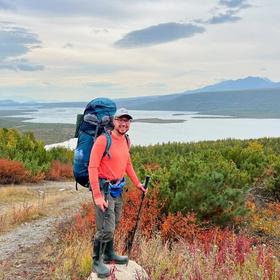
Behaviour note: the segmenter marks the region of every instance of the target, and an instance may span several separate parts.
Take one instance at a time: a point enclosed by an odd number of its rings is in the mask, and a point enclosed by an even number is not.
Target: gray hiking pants
[[[96,221],[96,229],[95,240],[97,240],[105,242],[112,240],[114,236],[114,232],[117,225],[119,223],[122,209],[123,201],[122,196],[115,198],[113,198],[109,193],[107,196],[108,203],[108,207],[106,211],[104,212],[99,208],[95,205]],[[102,229],[103,225],[104,227],[103,233],[102,234]]]

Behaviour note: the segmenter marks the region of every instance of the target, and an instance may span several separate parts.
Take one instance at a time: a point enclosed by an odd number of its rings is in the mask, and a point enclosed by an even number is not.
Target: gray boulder
[[[145,270],[139,265],[135,262],[130,260],[127,265],[120,265],[112,264],[108,265],[110,268],[112,275],[105,279],[109,280],[111,279],[118,280],[148,280],[149,278]],[[88,279],[89,280],[98,280],[101,278],[98,278],[96,273],[92,272]]]

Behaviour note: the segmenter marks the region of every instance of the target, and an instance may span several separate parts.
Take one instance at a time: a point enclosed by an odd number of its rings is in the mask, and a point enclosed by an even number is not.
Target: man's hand
[[[140,183],[136,186],[144,193],[148,192],[147,191],[147,189],[145,189],[144,185],[141,183]]]
[[[96,199],[95,202],[96,206],[102,210],[104,213],[107,207],[108,209],[108,202],[105,201],[103,197]]]

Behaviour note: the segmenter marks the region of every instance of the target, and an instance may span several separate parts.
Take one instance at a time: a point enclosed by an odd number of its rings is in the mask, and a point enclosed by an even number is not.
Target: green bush
[[[47,152],[44,147],[44,143],[35,139],[33,133],[29,132],[21,134],[15,129],[10,129],[0,128],[0,158],[2,158],[21,162],[27,170],[29,170],[31,175],[35,176],[43,173],[47,173],[51,166],[52,161],[57,160],[61,161],[63,163],[67,163],[72,162],[73,158],[73,152],[69,150],[62,148],[55,148]]]
[[[245,203],[248,190],[261,189],[263,193],[271,195],[280,200],[280,138],[265,138],[256,140],[233,140],[205,141],[197,143],[171,143],[144,147],[136,146],[131,149],[132,158],[136,172],[142,180],[148,174],[152,176],[151,187],[156,187],[160,189],[159,200],[163,206],[162,214],[170,212],[195,212],[199,219],[207,219],[219,224],[226,225],[246,213]],[[51,163],[55,160],[65,164],[73,162],[73,152],[64,148],[56,148],[46,151],[42,142],[36,141],[32,133],[19,134],[15,129],[0,129],[0,158],[20,161],[34,176],[46,173],[50,170]]]
[[[215,222],[220,223],[225,223],[237,216],[245,214],[245,195],[248,185],[248,177],[246,173],[239,170],[233,162],[227,162],[217,151],[209,150],[202,154],[196,153],[191,153],[182,157],[172,164],[168,178],[165,183],[160,186],[161,192],[165,194],[165,198],[171,203],[167,206],[171,212],[175,212],[179,211],[184,213],[191,212],[195,212],[200,219],[211,219]]]
[[[280,142],[279,138],[270,139],[265,138],[257,140],[231,140],[207,141],[187,144],[177,143],[158,145],[143,147],[137,146],[132,148],[132,158],[138,173],[143,179],[145,174],[152,175],[151,185],[159,187],[160,191],[160,198],[165,205],[164,211],[169,212],[175,212],[179,211],[185,213],[194,211],[200,219],[209,219],[216,223],[225,225],[233,221],[246,213],[245,203],[248,190],[261,187],[265,194],[274,195],[275,199],[280,198],[280,148],[279,150]]]
[[[70,150],[62,147],[56,147],[51,149],[48,151],[49,157],[50,155],[51,160],[57,160],[61,162],[62,163],[72,163],[73,161],[73,151]]]

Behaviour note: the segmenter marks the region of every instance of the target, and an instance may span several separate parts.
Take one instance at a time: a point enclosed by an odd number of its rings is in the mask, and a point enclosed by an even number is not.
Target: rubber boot
[[[116,264],[127,264],[128,262],[128,257],[126,256],[120,256],[115,254],[114,249],[114,244],[112,239],[111,241],[107,242],[104,253],[104,263],[108,263],[112,262]]]
[[[102,258],[103,257],[99,258],[100,254],[100,250],[101,242],[98,240],[94,240],[93,245],[93,263],[92,268],[93,272],[97,272],[96,273],[99,278],[105,278],[109,276],[110,276],[110,270],[104,263]],[[104,247],[104,244],[103,245]]]

